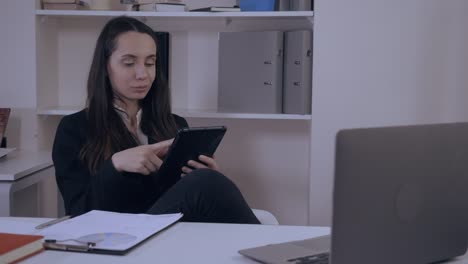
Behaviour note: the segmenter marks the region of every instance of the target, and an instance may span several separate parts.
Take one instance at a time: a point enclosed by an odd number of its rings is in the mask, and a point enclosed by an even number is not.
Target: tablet
[[[179,130],[158,172],[158,178],[166,178],[164,179],[172,178],[168,181],[175,181],[180,178],[180,174],[182,173],[182,167],[186,165],[189,160],[198,160],[198,155],[204,155],[212,157],[221,141],[226,131],[226,126],[212,126],[210,127],[192,127],[179,129]]]

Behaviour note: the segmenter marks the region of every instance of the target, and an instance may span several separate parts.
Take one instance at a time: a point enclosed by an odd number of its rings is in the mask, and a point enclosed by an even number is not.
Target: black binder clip
[[[76,241],[79,243],[83,243],[83,245],[78,245],[62,244],[63,241],[58,241],[54,239],[45,239],[43,245],[45,249],[59,250],[64,251],[71,251],[88,252],[92,250],[96,245],[96,243],[92,242],[86,242]]]

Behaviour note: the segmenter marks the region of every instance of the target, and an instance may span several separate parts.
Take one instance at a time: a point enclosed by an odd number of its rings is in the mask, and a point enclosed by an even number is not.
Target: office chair
[[[276,218],[273,214],[267,211],[258,209],[252,209],[253,212],[262,225],[279,225],[279,223]]]

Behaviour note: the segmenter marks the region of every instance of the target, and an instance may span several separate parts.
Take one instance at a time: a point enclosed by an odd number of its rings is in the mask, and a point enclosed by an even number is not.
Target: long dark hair
[[[91,172],[95,172],[102,161],[108,159],[116,152],[126,149],[135,145],[133,138],[113,106],[114,94],[110,83],[107,65],[110,57],[116,48],[118,35],[132,31],[146,34],[152,37],[157,46],[158,41],[154,31],[144,23],[134,18],[122,16],[110,20],[104,27],[97,41],[87,83],[87,94],[88,139],[80,153],[80,157],[87,165]],[[156,78],[145,98],[139,101],[142,109],[141,126],[142,131],[156,142],[174,137],[178,128],[171,112],[170,92],[162,70],[159,48],[157,49],[156,72]]]

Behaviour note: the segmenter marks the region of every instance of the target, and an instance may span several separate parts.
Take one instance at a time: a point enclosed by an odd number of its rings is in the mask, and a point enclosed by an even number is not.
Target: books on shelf
[[[211,6],[209,7],[199,8],[190,10],[190,11],[197,12],[236,12],[241,11],[239,7],[236,6],[232,7]]]
[[[42,8],[52,10],[128,10],[131,5],[125,5],[116,0],[42,0]]]
[[[43,236],[35,235],[14,234],[6,233],[0,233],[0,263],[15,263],[25,259],[31,256],[39,253],[44,250],[42,243]]]
[[[123,4],[138,5],[149,4],[153,4],[157,3],[162,4],[185,4],[185,0],[120,0],[120,3]]]
[[[137,10],[140,11],[148,11],[155,12],[153,11],[160,12],[184,12],[186,8],[185,4],[169,4],[155,3],[152,3],[148,4],[141,4],[137,5]]]
[[[50,4],[77,4],[81,1],[79,0],[42,0],[42,3],[45,4],[45,3]]]
[[[56,3],[58,2],[53,3],[47,2],[43,2],[43,9],[52,10],[85,10],[89,9],[89,5],[86,2],[82,1],[76,1],[73,3]],[[50,0],[45,0],[48,1],[52,1]]]

